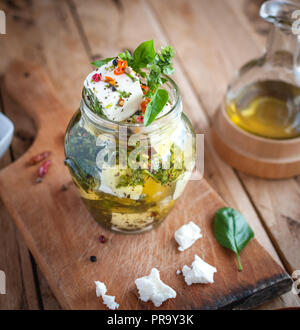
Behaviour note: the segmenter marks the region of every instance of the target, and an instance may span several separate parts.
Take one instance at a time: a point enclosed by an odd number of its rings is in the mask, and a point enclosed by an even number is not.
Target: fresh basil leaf
[[[103,60],[99,60],[91,63],[92,65],[98,67],[98,68],[109,62],[115,58],[113,57],[111,58],[107,58]]]
[[[149,40],[142,43],[136,48],[133,55],[134,63],[134,69],[143,68],[144,68],[151,62],[152,62],[156,54],[156,52],[154,46],[154,42],[153,40]]]
[[[147,126],[151,124],[157,116],[162,110],[168,101],[168,93],[166,90],[162,89],[158,89],[154,95],[151,101],[147,106],[144,118],[144,125]]]
[[[255,235],[253,231],[242,214],[235,210],[231,208],[226,207],[218,210],[215,216],[214,223],[214,234],[218,242],[224,247],[234,251],[237,257],[238,263],[238,269],[242,272],[242,265],[240,259],[240,253],[243,249]]]

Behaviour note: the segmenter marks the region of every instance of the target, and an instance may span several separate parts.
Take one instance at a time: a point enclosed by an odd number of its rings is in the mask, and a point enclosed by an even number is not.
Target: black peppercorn
[[[117,66],[118,64],[118,60],[119,59],[115,58],[112,63],[113,63],[114,66]]]
[[[96,256],[91,256],[90,259],[91,262],[96,262],[97,260]]]

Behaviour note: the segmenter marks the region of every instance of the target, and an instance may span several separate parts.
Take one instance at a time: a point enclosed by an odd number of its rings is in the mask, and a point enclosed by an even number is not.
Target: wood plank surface
[[[244,183],[254,204],[256,205],[257,210],[264,222],[270,236],[287,269],[291,273],[295,270],[300,269],[300,255],[299,251],[300,245],[300,181],[299,177],[286,180],[263,180],[242,174],[240,176]],[[245,6],[242,11],[241,2],[232,2],[231,0],[230,4],[235,12],[240,12],[239,18],[246,27],[254,29],[253,22],[249,16]],[[265,43],[265,38],[257,38],[257,44],[260,50],[264,49]],[[265,34],[264,29],[261,33]]]
[[[209,22],[214,19],[205,19],[201,21],[204,26],[204,31],[202,26],[192,26],[192,22],[198,21],[198,12],[206,17],[206,9],[213,14],[215,9],[230,16],[228,19],[234,26],[235,18],[230,17],[231,11],[224,13],[220,1],[215,1],[209,10],[210,3],[206,1],[197,1],[199,8],[188,8],[194,5],[194,1],[177,1],[172,1],[172,5],[168,1],[152,3],[157,5],[157,12],[145,1],[120,1],[114,6],[109,5],[110,1],[102,1],[101,4],[93,0],[89,0],[83,3],[78,0],[74,1],[81,26],[88,41],[88,48],[93,56],[100,56],[105,57],[122,49],[127,48],[132,49],[143,40],[154,38],[157,45],[164,45],[168,43],[176,45],[177,57],[181,55],[177,49],[182,50],[183,57],[177,58],[175,68],[175,79],[178,83],[183,96],[184,111],[189,115],[197,132],[206,134],[205,155],[205,176],[228,204],[240,210],[247,218],[255,229],[258,239],[274,257],[278,257],[246,193],[236,173],[217,156],[211,144],[209,133],[209,126],[210,116],[206,116],[204,110],[210,105],[199,102],[198,88],[209,88],[210,99],[216,101],[215,108],[221,99],[228,82],[228,76],[232,74],[232,68],[224,78],[223,63],[218,63],[218,58],[214,59],[208,53],[207,58],[202,57],[203,62],[199,62],[199,54],[204,53],[211,43],[210,49],[214,46],[213,34],[210,34]],[[206,70],[208,61],[213,61],[206,73],[208,82],[200,71],[188,77],[185,59],[186,54],[190,54],[190,68],[195,68],[194,62],[197,61],[196,70]],[[103,27],[109,25],[110,19],[114,24],[114,29],[118,27],[118,41],[110,38],[110,34],[99,37],[99,32]],[[203,44],[194,42],[193,38],[186,38],[186,35],[194,36],[193,30],[197,31],[199,39],[204,38]],[[222,23],[223,17],[216,17],[219,23],[219,30],[227,29],[227,22]],[[290,300],[299,305],[298,298],[291,294]],[[185,10],[194,17],[192,21],[190,16],[184,17]],[[214,82],[210,86],[210,75],[214,78]],[[195,79],[199,79],[198,85],[193,84]],[[99,18],[98,12],[106,13]],[[182,29],[182,36],[180,29],[183,24],[187,24]],[[169,35],[171,31],[174,39],[170,39]],[[136,34],[136,26],[139,26],[139,32]],[[250,54],[248,60],[256,54]],[[243,58],[236,67],[243,63]],[[206,97],[208,92],[203,91]],[[168,15],[163,15],[166,10]],[[240,38],[244,39],[244,33]],[[181,17],[175,20],[174,17]],[[218,76],[222,74],[222,79]]]
[[[0,270],[5,272],[6,280],[6,295],[0,295],[0,309],[12,310],[17,309],[39,309],[39,303],[37,295],[34,276],[31,261],[31,257],[22,237],[17,230],[11,217],[0,199],[0,233],[1,237],[0,242]],[[12,162],[12,157],[11,150],[8,150],[0,161],[0,170],[7,166]],[[0,112],[4,112],[2,94],[0,91]]]
[[[5,56],[0,56],[0,72],[3,72],[12,58],[29,59],[41,64],[47,71],[53,81],[59,97],[74,109],[78,107],[82,82],[86,74],[90,69],[88,56],[93,58],[109,56],[118,50],[129,47],[133,48],[141,41],[147,38],[155,37],[159,44],[165,44],[172,41],[170,34],[173,25],[169,25],[157,14],[160,4],[154,3],[150,6],[142,1],[89,1],[85,2],[61,1],[50,1],[19,1],[16,7],[9,4],[14,2],[0,1],[0,5],[7,14],[8,28],[9,34],[0,38],[0,46]],[[242,211],[247,217],[254,228],[259,240],[273,256],[278,258],[276,252],[258,218],[255,209],[259,204],[259,200],[249,199],[244,189],[244,184],[231,168],[221,162],[210,145],[209,136],[206,134],[206,176],[214,187],[230,205]],[[184,95],[185,110],[190,109],[189,115],[196,124],[197,132],[207,132],[208,121],[202,109],[200,102],[207,113],[206,107],[193,84],[196,75],[189,77],[180,58],[176,64],[176,79],[179,83]],[[242,15],[244,8],[244,1],[229,1],[227,3],[235,13],[233,21],[242,20],[246,32],[243,39],[256,38],[255,34],[248,33],[254,30],[248,18]],[[214,93],[219,78],[224,89],[232,72],[232,62],[229,58],[229,66],[226,70],[226,77],[222,79],[223,71],[217,72],[205,62],[201,70],[207,69],[212,76],[216,76],[216,83],[212,84],[204,79],[202,85],[210,88],[203,94]],[[183,16],[180,11],[176,12],[178,4],[174,2],[172,10],[168,14],[176,25],[173,30],[178,32],[182,29],[186,29],[186,34],[195,35],[181,22],[186,20],[185,12],[191,9],[183,9]],[[280,300],[275,299],[273,303],[264,308],[280,307],[299,304],[297,298],[291,294],[287,294]],[[264,202],[262,207],[258,207],[260,216],[273,218],[274,207],[270,208],[270,202]],[[279,251],[283,260],[289,246],[285,246],[284,254],[280,248],[282,242],[276,243],[277,236],[271,235],[274,245]],[[204,30],[203,35],[205,42],[201,48],[205,49],[210,44],[213,59],[215,58],[209,41],[211,37]],[[219,50],[216,56],[222,60],[231,55]],[[271,189],[266,192],[263,187],[264,199],[270,201],[272,194]],[[45,307],[54,308],[52,296],[45,304]],[[258,54],[263,46],[255,43],[258,41],[251,40],[249,45],[256,44]],[[174,47],[180,46],[182,41],[176,36]],[[183,2],[183,6],[189,7],[192,0]],[[46,285],[42,285],[45,289],[45,297],[50,293]],[[192,52],[196,49],[188,46],[186,50]],[[244,60],[248,59],[245,50],[242,56]],[[196,61],[198,54],[197,50],[193,55]],[[242,61],[233,64],[236,69]],[[190,22],[195,27],[195,17]],[[204,1],[200,1],[200,6],[204,5]],[[236,58],[240,50],[236,49]],[[216,95],[221,95],[221,88]],[[266,204],[268,213],[264,211]],[[217,18],[221,23],[223,18]],[[211,24],[208,19],[205,24]],[[107,25],[110,31],[107,35]],[[201,47],[201,42],[195,46]],[[277,197],[273,202],[278,203]],[[256,178],[252,184],[255,186]]]
[[[189,309],[250,308],[290,289],[291,281],[287,274],[254,239],[241,254],[244,268],[243,272],[238,272],[235,255],[218,244],[213,235],[213,219],[216,211],[225,204],[208,184],[205,179],[190,182],[184,196],[180,198],[172,212],[159,228],[142,235],[123,235],[110,232],[102,228],[96,223],[83,205],[74,186],[67,191],[61,191],[61,185],[69,180],[69,174],[63,163],[64,155],[62,138],[69,118],[70,111],[56,99],[55,92],[46,75],[39,67],[20,62],[16,62],[8,68],[5,78],[6,91],[35,119],[38,131],[35,142],[25,155],[0,173],[0,195],[23,235],[27,243],[63,308],[72,309],[104,309],[95,295],[94,280],[100,280],[106,283],[120,304],[120,309],[153,309],[152,303],[143,303],[138,299],[134,281],[137,277],[147,275],[154,266],[160,270],[164,281],[171,284],[178,294],[177,299],[167,301],[161,309]],[[191,264],[195,252],[209,263],[218,267],[214,285],[190,286],[185,285],[183,278],[176,275],[176,270],[186,264]],[[173,237],[175,230],[192,219],[201,227],[204,239],[184,253],[179,253]],[[52,167],[41,185],[35,182],[34,168],[28,167],[27,162],[39,149],[52,151]],[[99,231],[107,238],[107,244],[100,244],[98,239]],[[97,263],[90,263],[89,256],[94,254],[98,259]],[[25,191],[10,189],[17,184],[21,185]],[[37,86],[34,90],[30,86]]]
[[[86,64],[86,71],[89,67],[86,54],[76,29],[70,12],[68,7],[64,2],[56,1],[37,1],[31,2],[21,1],[16,5],[12,2],[1,1],[1,9],[4,9],[7,19],[7,28],[8,34],[0,37],[1,52],[6,55],[0,57],[0,71],[3,73],[9,62],[14,58],[21,58],[30,60],[43,65],[48,71],[56,85],[57,93],[64,99],[75,109],[79,103],[83,76],[77,77],[73,69],[80,61],[81,55],[81,62]],[[26,145],[33,135],[26,123],[26,114],[25,117],[21,108],[15,107],[13,103],[7,95],[3,93],[4,98],[3,102],[6,109],[6,114],[21,128],[16,130],[12,148],[17,159],[24,151],[24,139]],[[42,274],[38,268],[37,269],[43,308],[48,309],[57,309],[59,306]],[[18,296],[11,294],[10,299],[18,301]],[[17,244],[17,240],[9,240],[9,245]],[[4,303],[2,309],[10,308]],[[72,83],[72,88],[66,88],[67,85]],[[69,34],[71,29],[77,33]],[[65,75],[67,78],[61,79],[61,75]],[[68,91],[74,92],[74,94],[68,94]],[[29,283],[25,277],[24,283]],[[21,43],[19,37],[22,36]],[[76,91],[76,81],[78,82]],[[61,59],[65,59],[63,63]]]
[[[169,0],[161,2],[156,0],[150,0],[153,8],[171,42],[177,44],[177,53],[181,63],[190,79],[191,84],[201,101],[208,116],[211,120],[225,92],[226,87],[236,70],[243,64],[251,59],[262,55],[262,44],[251,34],[250,21],[247,17],[243,17],[243,10],[239,11],[242,18],[237,15],[236,2],[230,0],[220,1],[216,0],[206,1],[172,0],[172,12],[168,10],[170,4]],[[276,181],[259,179],[242,174],[237,174],[249,194],[250,199],[256,208],[266,230],[277,249],[283,262],[290,272],[300,268],[299,240],[300,236],[299,216],[300,190],[298,180],[293,179]],[[181,19],[176,24],[175,30],[173,16],[181,15]],[[195,60],[194,55],[197,54],[197,65],[193,65]],[[187,34],[190,38],[184,38]],[[183,41],[178,43],[178,39]]]

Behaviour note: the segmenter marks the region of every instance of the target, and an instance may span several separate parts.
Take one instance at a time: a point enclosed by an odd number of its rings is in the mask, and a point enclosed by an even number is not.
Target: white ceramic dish
[[[14,126],[12,122],[5,116],[1,113],[0,114],[0,158],[2,157],[9,147],[11,143],[13,135],[14,130]]]

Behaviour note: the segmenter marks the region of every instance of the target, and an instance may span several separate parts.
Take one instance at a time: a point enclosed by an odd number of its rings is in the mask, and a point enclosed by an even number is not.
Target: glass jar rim
[[[181,111],[181,96],[180,91],[177,85],[173,79],[166,75],[162,75],[166,80],[166,84],[170,84],[175,95],[174,99],[175,99],[174,103],[171,108],[167,113],[156,119],[149,126],[145,126],[141,123],[133,123],[119,122],[111,120],[95,113],[90,107],[87,102],[86,97],[86,88],[84,87],[82,91],[82,98],[81,103],[83,106],[84,111],[88,118],[96,125],[105,126],[111,129],[115,130],[119,127],[125,127],[128,129],[143,131],[147,131],[148,132],[154,130],[163,125],[171,119],[176,118]]]

